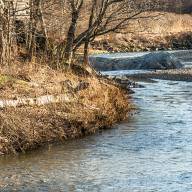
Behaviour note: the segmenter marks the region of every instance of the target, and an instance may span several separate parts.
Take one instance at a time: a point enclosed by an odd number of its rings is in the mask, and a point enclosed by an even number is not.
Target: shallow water
[[[192,83],[182,82],[159,81],[156,83],[145,83],[145,89],[137,89],[133,99],[140,108],[138,113],[129,119],[129,121],[116,126],[112,129],[101,132],[86,138],[74,141],[69,141],[61,145],[56,146],[52,146],[23,155],[19,155],[15,157],[9,156],[0,158],[0,191],[75,191],[82,192],[87,191],[96,192],[100,191],[109,192],[113,191],[116,192],[150,192],[154,191],[167,192],[187,192],[192,191]]]

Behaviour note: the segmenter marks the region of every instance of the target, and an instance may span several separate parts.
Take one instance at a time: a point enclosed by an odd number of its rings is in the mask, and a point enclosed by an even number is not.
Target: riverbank
[[[1,125],[0,134],[0,154],[5,154],[21,152],[34,149],[45,144],[55,142],[62,142],[63,140],[76,138],[95,133],[99,129],[111,127],[115,123],[125,119],[131,109],[131,104],[129,101],[129,96],[127,91],[120,88],[118,85],[111,81],[91,74],[89,72],[77,65],[73,65],[71,70],[64,71],[54,70],[46,66],[44,67],[32,64],[17,67],[17,70],[1,71],[0,86],[1,90],[0,95],[0,100],[8,105],[1,107],[0,116]],[[36,98],[43,97],[45,96],[51,96],[52,99],[48,99],[38,103]],[[19,104],[13,106],[8,106],[9,103],[14,103],[9,101],[19,101]],[[65,99],[58,99],[58,95],[66,95]]]
[[[112,37],[100,39],[96,39],[92,44],[92,46],[93,52],[97,52],[96,53],[100,51],[112,53],[123,52],[131,52],[160,51],[181,50],[187,50],[192,49],[192,32],[190,31],[188,32],[183,32],[171,33],[166,35],[150,34],[133,34],[130,36],[121,35],[116,37]]]
[[[126,79],[127,78],[131,80],[138,81],[145,81],[149,79],[160,79],[164,80],[181,81],[192,82],[192,69],[190,68],[186,68],[184,69],[177,69],[165,70],[161,70],[149,72],[134,74],[126,75]]]
[[[136,114],[127,121],[116,125],[111,129],[80,139],[65,142],[61,145],[50,145],[34,151],[25,154],[5,156],[0,158],[0,191],[68,191],[128,191],[167,191],[176,191],[181,192],[186,191],[190,191],[192,177],[189,168],[191,163],[190,160],[192,152],[192,128],[191,130],[192,122],[192,84],[187,82],[158,81],[155,83],[144,83],[145,88],[136,90],[132,98],[139,108],[140,112]]]

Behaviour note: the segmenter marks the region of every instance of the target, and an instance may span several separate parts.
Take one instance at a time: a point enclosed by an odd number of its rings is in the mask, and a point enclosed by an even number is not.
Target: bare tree
[[[34,55],[34,51],[35,52],[37,47],[36,45],[37,41],[36,43],[37,38],[35,38],[39,35],[45,40],[44,45],[44,49],[48,48],[47,47],[47,43],[48,39],[47,34],[45,23],[42,11],[42,0],[30,0],[30,13],[29,30],[29,37],[28,46],[30,61]],[[39,34],[38,33],[38,28],[40,28],[41,34]],[[40,25],[40,27],[37,26]]]
[[[155,8],[155,4],[152,3],[148,1],[144,1],[143,4],[140,0],[137,4],[137,2],[133,0],[102,0],[100,1],[96,0],[92,0],[92,8],[89,14],[90,15],[89,22],[87,29],[78,35],[74,41],[74,52],[80,46],[84,43],[84,63],[87,64],[88,62],[88,49],[89,43],[95,39],[96,37],[110,33],[117,33],[121,32],[128,27],[130,21],[135,20],[139,20],[137,19],[152,17],[152,15],[148,16],[150,15],[144,16],[143,14],[144,12],[153,10]]]
[[[70,63],[71,59],[78,48],[84,44],[84,63],[87,64],[88,62],[88,54],[89,46],[90,42],[94,40],[96,37],[110,33],[115,33],[122,32],[128,25],[130,21],[139,19],[152,17],[151,15],[149,16],[143,15],[144,12],[154,10],[156,5],[157,4],[150,0],[145,1],[141,0],[136,1],[134,0],[89,0],[91,1],[85,0],[69,0],[68,3],[70,6],[71,16],[71,20],[68,31],[66,40],[66,44],[64,52],[64,58],[66,62]],[[82,22],[85,22],[84,30],[79,32],[77,29],[77,25]]]
[[[5,24],[4,11],[5,5],[4,7],[4,2],[1,0],[0,1],[0,64],[2,64],[4,60],[5,56],[4,53],[5,55],[5,36],[4,32]]]
[[[13,2],[6,2],[6,5],[4,1],[0,0],[0,63],[2,64],[7,63],[5,64],[10,64],[11,60],[12,52],[12,44],[13,40],[12,36],[13,28],[13,21],[11,17],[12,3]]]
[[[53,30],[55,24],[60,24],[59,31],[64,31],[65,40],[61,42],[57,49],[59,54],[56,53],[57,61],[59,62],[63,61],[66,63],[70,64],[74,55],[79,48],[83,46],[84,56],[84,64],[88,64],[89,45],[95,38],[111,33],[125,32],[129,25],[130,21],[137,20],[144,18],[148,18],[153,16],[142,14],[147,11],[149,12],[155,10],[156,3],[152,0],[56,0],[29,0],[29,6],[21,9],[28,9],[30,14],[28,24],[29,24],[28,33],[28,41],[27,48],[30,61],[37,51],[38,45],[37,46],[38,40],[37,39],[40,35],[45,41],[46,50],[50,33],[47,32],[48,25]],[[5,10],[4,0],[0,0],[0,56],[1,62],[5,59],[6,46],[8,45],[10,53],[10,34],[16,34],[9,32],[12,30],[14,22],[10,22],[10,20],[14,20],[15,13],[19,11],[22,13],[22,10],[14,10],[14,12],[10,11],[8,6]],[[47,13],[51,15],[59,15],[64,20],[61,25],[60,22],[55,20],[50,22],[48,18],[44,19],[44,17]],[[55,4],[59,4],[59,6],[62,6],[60,12],[53,8]],[[49,12],[46,12],[46,8],[50,8]],[[11,17],[10,19],[10,13],[12,14]]]
[[[73,46],[75,38],[76,28],[78,20],[83,3],[83,0],[69,0],[69,2],[71,10],[71,22],[68,31],[66,40],[66,44],[64,54],[64,58],[65,62],[70,64],[72,59],[73,53]]]

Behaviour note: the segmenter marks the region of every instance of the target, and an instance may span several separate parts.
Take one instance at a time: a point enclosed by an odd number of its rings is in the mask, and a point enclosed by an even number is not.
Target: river
[[[24,154],[20,154],[16,156],[6,156],[0,158],[0,191],[27,191],[45,191],[94,192],[188,192],[192,191],[192,82],[182,82],[158,80],[156,83],[142,83],[146,88],[135,89],[133,100],[137,105],[139,109],[137,113],[126,121],[107,130],[101,131],[95,135],[76,140],[69,141],[65,142],[61,145],[50,145],[45,148]]]

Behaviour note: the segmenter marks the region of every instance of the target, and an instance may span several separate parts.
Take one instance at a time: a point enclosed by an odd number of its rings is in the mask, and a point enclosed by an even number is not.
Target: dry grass
[[[98,37],[92,44],[92,48],[98,52],[106,51],[121,52],[145,51],[154,50],[182,49],[192,49],[192,42],[191,38],[192,30],[192,14],[180,14],[172,13],[168,12],[157,18],[153,19],[144,19],[139,22],[136,20],[131,21],[126,30],[128,33],[107,34],[109,35]],[[154,12],[152,14],[159,14]],[[150,13],[144,13],[148,15]]]
[[[1,76],[5,76],[8,79],[5,84],[5,82],[1,83],[1,77],[0,78],[0,85],[1,90],[0,94],[0,98],[8,99],[12,99],[20,97],[32,97],[39,96],[47,94],[59,94],[64,91],[63,90],[64,88],[62,83],[70,78],[70,80],[74,87],[78,82],[78,76],[74,75],[71,71],[65,72],[51,69],[49,66],[45,65],[39,65],[35,63],[17,63],[9,68],[7,67],[1,68]]]
[[[36,148],[44,143],[61,141],[66,139],[79,137],[93,133],[101,128],[109,127],[114,123],[123,119],[126,118],[131,106],[128,101],[128,98],[125,92],[111,83],[106,83],[104,80],[92,75],[78,75],[71,71],[65,72],[53,70],[44,66],[31,65],[30,67],[24,67],[11,72],[4,69],[2,69],[3,72],[16,80],[9,87],[6,83],[2,85],[2,90],[0,94],[0,98],[11,98],[25,96],[38,96],[46,93],[53,94],[64,93],[68,91],[74,92],[70,95],[74,97],[74,101],[70,103],[60,103],[41,106],[32,106],[12,108],[5,108],[0,111],[0,153],[15,153],[19,151],[24,151]],[[86,82],[88,86],[77,91],[71,90],[64,84],[65,80],[69,81],[72,88],[76,87],[81,82]],[[18,81],[22,81],[22,83],[15,83]]]

